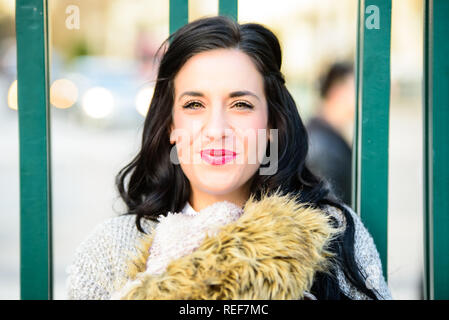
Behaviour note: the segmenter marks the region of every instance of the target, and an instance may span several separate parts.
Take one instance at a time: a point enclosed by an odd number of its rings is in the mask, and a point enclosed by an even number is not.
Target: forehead
[[[246,89],[257,92],[259,94],[263,94],[263,78],[257,69],[250,57],[242,51],[235,49],[216,49],[199,53],[190,58],[183,66],[175,77],[174,81],[175,91],[177,97],[182,91],[187,90],[203,91],[204,93],[233,91]]]

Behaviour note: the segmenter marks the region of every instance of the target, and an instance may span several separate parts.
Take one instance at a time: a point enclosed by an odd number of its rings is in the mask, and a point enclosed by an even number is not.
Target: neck
[[[190,189],[192,190],[189,201],[193,209],[198,212],[216,202],[224,201],[228,201],[233,203],[243,208],[250,195],[249,189],[246,185],[227,194],[211,194],[197,189],[193,187]]]

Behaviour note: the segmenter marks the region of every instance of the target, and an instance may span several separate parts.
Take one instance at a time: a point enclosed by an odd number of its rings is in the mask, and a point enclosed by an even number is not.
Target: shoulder
[[[344,204],[343,205],[353,220],[354,228],[354,252],[355,260],[359,267],[359,268],[366,280],[366,285],[376,290],[380,299],[392,299],[391,294],[383,275],[381,259],[373,238],[363,223],[359,215],[350,207]],[[367,299],[367,297],[362,293],[356,290],[344,275],[342,270],[338,267],[337,274],[341,289],[353,299]],[[342,210],[333,206],[327,206],[326,211],[332,216],[336,218],[339,223],[339,226],[345,229],[347,224],[347,219]]]
[[[75,254],[79,255],[86,252],[96,252],[109,255],[120,253],[118,250],[129,249],[133,249],[136,240],[142,237],[143,235],[137,228],[135,223],[136,217],[135,215],[120,215],[106,220],[96,226],[84,241],[83,240],[77,249]],[[141,219],[142,225],[144,232],[151,233],[153,227],[155,222],[145,219]]]
[[[137,247],[139,240],[145,235],[137,229],[135,222],[135,215],[123,215],[111,218],[99,224],[81,243],[76,250],[71,264],[67,270],[68,275],[66,287],[69,299],[108,299],[114,287],[114,281],[122,277],[126,274],[126,265],[127,257],[137,253]],[[146,233],[151,233],[155,222],[146,219],[142,219],[142,226]]]

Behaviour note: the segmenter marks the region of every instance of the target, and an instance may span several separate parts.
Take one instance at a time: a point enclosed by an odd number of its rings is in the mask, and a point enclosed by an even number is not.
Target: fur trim
[[[170,262],[163,274],[151,275],[145,273],[145,269],[153,234],[146,236],[142,241],[140,255],[130,262],[129,275],[131,280],[115,294],[112,298],[129,299],[152,299],[170,300],[190,299],[194,300],[265,299],[303,299],[305,291],[309,291],[313,283],[315,272],[326,272],[330,266],[329,260],[333,255],[328,249],[329,242],[342,230],[333,228],[331,218],[320,210],[295,201],[294,197],[277,193],[265,195],[258,202],[251,196],[244,206],[244,212],[238,220],[222,227],[218,233],[212,237],[206,236],[199,247],[194,252]]]

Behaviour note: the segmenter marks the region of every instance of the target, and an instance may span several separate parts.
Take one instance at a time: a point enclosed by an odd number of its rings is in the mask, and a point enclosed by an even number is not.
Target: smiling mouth
[[[231,161],[235,158],[237,154],[236,152],[225,149],[204,149],[206,150],[201,150],[201,158],[208,163],[214,165],[222,165]]]

